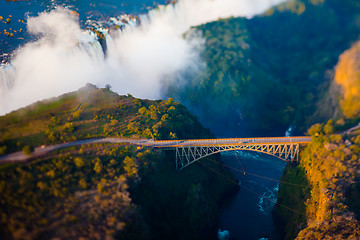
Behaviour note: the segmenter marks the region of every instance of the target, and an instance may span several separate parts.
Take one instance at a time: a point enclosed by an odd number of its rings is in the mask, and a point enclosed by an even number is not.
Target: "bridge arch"
[[[286,162],[291,162],[295,161],[298,162],[298,160],[300,149],[300,143],[275,143],[270,144],[247,144],[231,145],[197,146],[176,146],[176,169],[180,171],[181,170],[195,162],[208,156],[223,152],[232,151],[250,151],[268,154],[269,155],[274,156]]]

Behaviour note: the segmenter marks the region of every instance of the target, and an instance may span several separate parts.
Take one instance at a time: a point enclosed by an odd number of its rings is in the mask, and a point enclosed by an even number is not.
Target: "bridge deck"
[[[149,141],[144,143],[144,145],[162,148],[163,147],[182,147],[201,146],[206,147],[204,146],[224,145],[228,145],[253,144],[258,144],[256,145],[262,144],[266,145],[267,144],[290,144],[288,143],[297,144],[307,144],[311,142],[311,137],[272,137],[268,138],[236,138],[214,139],[203,139],[181,140],[176,140],[154,141]]]
[[[281,145],[298,144],[306,144],[310,142],[311,138],[309,137],[282,137],[260,138],[236,138],[214,139],[204,139],[182,140],[175,140],[155,141],[151,139],[136,139],[114,138],[111,137],[107,138],[88,139],[65,143],[47,146],[44,146],[35,148],[35,152],[30,156],[26,155],[21,151],[9,154],[4,156],[0,156],[0,164],[8,162],[19,161],[24,161],[44,155],[57,149],[81,145],[87,144],[106,143],[122,144],[122,143],[140,146],[145,146],[161,148],[186,148],[209,147],[237,147],[238,149],[247,147],[249,150],[259,146]]]
[[[228,151],[240,151],[244,150],[264,153],[275,156],[285,161],[298,161],[300,149],[300,145],[304,145],[310,143],[312,137],[272,137],[270,138],[238,138],[216,139],[205,139],[161,141],[146,141],[142,143],[145,145],[160,148],[165,148],[176,149],[176,169],[180,170],[205,157],[218,153]]]

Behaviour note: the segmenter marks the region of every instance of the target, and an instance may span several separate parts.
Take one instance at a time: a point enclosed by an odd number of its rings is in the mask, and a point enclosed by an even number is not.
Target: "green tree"
[[[143,107],[138,110],[139,114],[143,115],[143,113],[144,115],[146,111],[146,107]]]
[[[166,103],[170,105],[171,104],[173,103],[173,98],[169,97]]]
[[[82,189],[86,189],[87,187],[87,183],[85,179],[83,178],[82,177],[79,181],[79,185]]]
[[[138,176],[138,166],[137,162],[135,158],[133,158],[126,156],[123,162],[124,164],[124,170],[126,171],[127,175],[131,177],[132,176]]]
[[[165,122],[169,117],[169,115],[168,114],[165,114],[161,117],[161,121]]]
[[[69,133],[70,133],[74,132],[75,128],[74,124],[70,122],[66,123],[65,122],[64,129],[65,131]]]
[[[102,183],[98,183],[97,186],[98,193],[100,194],[104,192],[104,187]]]
[[[139,108],[142,104],[142,101],[139,99],[134,99],[133,102],[135,106],[139,106]]]
[[[315,124],[309,128],[308,133],[309,135],[314,136],[322,134],[323,128],[323,124]]]
[[[79,110],[73,113],[72,115],[74,120],[79,120],[80,118],[80,108]]]
[[[47,184],[41,181],[40,180],[37,184],[37,187],[42,190],[44,190],[48,188]]]
[[[59,133],[54,130],[55,129],[50,128],[48,129],[47,129],[45,133],[50,143],[55,143],[60,140],[60,136]]]
[[[176,133],[170,132],[169,135],[170,138],[173,139],[177,139]]]
[[[0,149],[0,155],[4,155],[5,154],[7,150],[7,146],[1,146]]]
[[[127,125],[127,129],[132,132],[137,133],[139,132],[140,128],[140,123],[138,122],[131,122]]]
[[[94,171],[98,174],[100,174],[102,170],[102,165],[100,161],[96,161],[94,167]]]
[[[84,161],[81,159],[83,158],[77,157],[75,158],[74,159],[74,163],[76,166],[76,167],[80,168],[85,165]]]
[[[24,146],[22,150],[25,155],[31,155],[34,151],[34,147],[32,146],[27,145],[25,146]]]
[[[331,118],[326,124],[323,129],[325,133],[325,134],[330,135],[334,133],[334,128],[333,121]]]

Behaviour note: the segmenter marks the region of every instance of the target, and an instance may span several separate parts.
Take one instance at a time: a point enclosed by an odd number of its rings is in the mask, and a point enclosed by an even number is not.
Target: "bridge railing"
[[[237,138],[215,139],[201,139],[179,140],[169,140],[153,141],[145,145],[157,147],[167,147],[171,146],[175,147],[188,146],[203,146],[224,145],[228,145],[251,144],[274,144],[293,143],[306,144],[311,141],[311,137],[274,137],[270,138]]]

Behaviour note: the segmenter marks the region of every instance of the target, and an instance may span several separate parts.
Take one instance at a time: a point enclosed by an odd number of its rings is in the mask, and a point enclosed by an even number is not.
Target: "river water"
[[[234,168],[242,169],[239,171],[231,170],[240,183],[241,187],[237,194],[227,200],[223,207],[218,227],[230,231],[230,239],[276,239],[276,235],[271,214],[274,204],[263,197],[264,196],[276,202],[277,191],[278,185],[276,181],[271,181],[251,175],[249,173],[274,179],[279,179],[286,164],[277,158],[257,153],[245,152],[231,152],[222,154],[224,163]],[[0,62],[7,63],[11,61],[11,54],[16,49],[30,41],[36,41],[35,38],[27,33],[26,20],[27,16],[35,16],[44,11],[49,11],[53,9],[57,6],[61,6],[76,11],[79,15],[80,26],[85,29],[89,22],[100,21],[106,21],[108,18],[121,15],[125,13],[138,14],[145,13],[150,9],[160,4],[164,4],[169,1],[163,0],[123,0],[119,2],[118,0],[90,0],[86,1],[68,0],[31,0],[29,1],[0,1],[0,16],[4,19],[0,24]],[[14,33],[13,37],[6,36],[3,31]],[[14,73],[8,71],[9,80]],[[11,23],[4,23],[8,17]],[[8,81],[10,86],[15,85]],[[99,48],[99,44],[94,46]],[[245,170],[245,174],[241,171]]]
[[[224,164],[230,166],[231,171],[240,184],[240,190],[233,196],[225,201],[221,214],[219,228],[228,230],[230,234],[230,239],[234,239],[238,240],[245,239],[253,240],[262,239],[277,239],[277,235],[271,214],[276,202],[278,189],[278,182],[259,177],[260,176],[276,180],[280,179],[286,163],[275,157],[259,153],[243,151],[239,152],[227,152],[222,154],[222,159]]]

